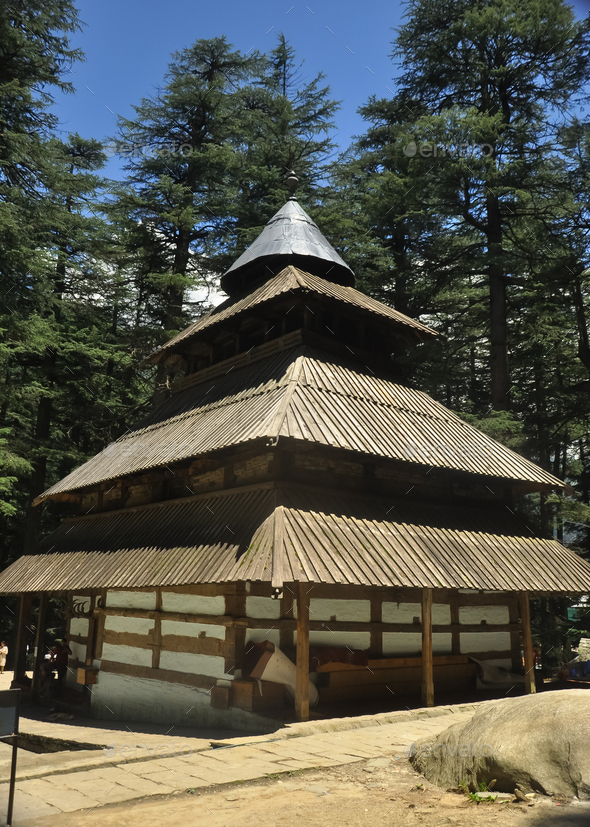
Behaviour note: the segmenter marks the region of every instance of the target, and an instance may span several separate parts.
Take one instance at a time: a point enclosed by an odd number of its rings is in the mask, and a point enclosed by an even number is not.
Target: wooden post
[[[156,587],[156,608],[153,633],[152,656],[152,669],[159,669],[160,665],[160,659],[162,644],[161,619],[162,603],[162,591],[160,587]]]
[[[519,622],[519,612],[518,593],[513,593],[508,597],[509,617],[509,623],[514,626],[515,630],[510,632],[511,650],[512,671],[518,673],[522,668],[521,643],[521,636],[518,628]]]
[[[283,585],[283,595],[280,601],[280,615],[281,619],[285,618],[291,620],[295,619],[293,610],[294,602],[294,595],[293,590],[289,587]],[[294,637],[293,630],[280,627],[280,647],[282,651],[293,649]]]
[[[26,682],[26,646],[29,633],[28,626],[30,619],[33,597],[33,593],[22,593],[20,597],[18,621],[15,649],[14,666],[14,680],[20,682]]]
[[[536,688],[531,627],[529,591],[519,591],[519,605],[522,630],[524,659],[525,681],[525,690],[527,694],[532,694],[536,693]]]
[[[104,630],[106,618],[106,614],[100,610],[106,607],[107,590],[102,590],[100,596],[97,597],[96,604],[98,611],[98,616],[95,628],[96,635],[95,639],[94,658],[101,659],[102,655],[102,650],[104,638]]]
[[[44,659],[45,653],[45,629],[46,615],[48,600],[48,593],[42,593],[40,597],[37,626],[35,638],[35,653],[33,670],[32,691],[34,697],[38,692],[41,673],[40,669]]]
[[[452,591],[449,593],[450,615],[452,630],[451,635],[452,647],[451,651],[453,655],[461,655],[460,630],[460,614],[459,595],[456,591]]]
[[[432,645],[432,588],[424,588],[422,591],[422,702],[424,706],[434,706],[433,660]]]
[[[370,639],[370,654],[372,658],[378,658],[382,657],[383,651],[383,634],[380,627],[382,620],[382,615],[383,593],[381,589],[375,589],[371,591],[370,604],[370,618],[371,622]]]
[[[309,718],[309,603],[307,592],[311,585],[299,582],[297,586],[297,638],[296,661],[296,679],[295,710],[297,719],[306,722]]]
[[[225,594],[225,614],[233,618],[233,623],[225,627],[224,659],[224,670],[226,674],[233,677],[236,670],[242,669],[245,650],[247,625],[246,616],[246,598],[245,583],[241,582],[235,584],[232,591]]]

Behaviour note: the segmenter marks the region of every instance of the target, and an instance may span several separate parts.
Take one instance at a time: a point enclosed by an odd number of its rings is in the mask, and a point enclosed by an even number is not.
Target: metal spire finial
[[[288,174],[286,181],[288,187],[290,191],[290,196],[288,200],[292,201],[296,201],[295,191],[299,182],[298,178],[297,178],[295,173],[292,169]]]

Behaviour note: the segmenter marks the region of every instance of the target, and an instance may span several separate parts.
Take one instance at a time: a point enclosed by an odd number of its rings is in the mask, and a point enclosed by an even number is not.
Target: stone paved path
[[[95,763],[88,766],[88,755],[69,753],[65,764],[55,763],[44,770],[41,762],[36,770],[22,768],[16,787],[14,827],[25,827],[39,817],[67,812],[81,811],[81,816],[92,809],[111,803],[240,781],[316,767],[332,767],[368,758],[387,758],[394,761],[412,741],[430,735],[434,736],[452,724],[466,720],[474,714],[476,705],[377,715],[359,719],[349,719],[294,725],[270,736],[252,736],[225,740],[225,746],[190,752],[187,743],[177,754],[140,760],[135,756],[107,755],[103,752],[93,756]],[[7,783],[0,783],[0,813],[6,813]]]

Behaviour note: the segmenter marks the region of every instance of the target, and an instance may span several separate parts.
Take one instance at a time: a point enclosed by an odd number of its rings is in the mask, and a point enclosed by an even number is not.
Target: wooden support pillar
[[[370,654],[372,658],[378,658],[382,657],[383,651],[383,634],[380,627],[382,620],[383,593],[381,589],[375,589],[371,591],[370,604],[370,618],[371,622],[370,641]]]
[[[15,681],[23,682],[26,678],[26,647],[28,638],[30,633],[28,628],[30,621],[33,598],[33,593],[24,593],[20,595],[17,632],[15,645],[14,674]]]
[[[522,668],[521,643],[521,636],[519,628],[519,616],[518,593],[513,593],[508,596],[509,622],[515,629],[510,632],[512,672],[518,673]]]
[[[450,617],[452,629],[451,637],[452,645],[451,653],[454,655],[461,655],[460,629],[459,594],[454,590],[449,593]]]
[[[422,702],[424,706],[434,706],[433,660],[432,645],[432,588],[424,588],[422,591]]]
[[[96,657],[96,652],[97,630],[99,621],[98,616],[95,610],[97,606],[98,595],[94,594],[90,598],[90,606],[89,610],[91,614],[88,625],[87,640],[85,658],[85,664],[88,666],[92,665],[93,661]]]
[[[536,686],[534,668],[534,662],[532,638],[531,627],[529,591],[519,591],[519,606],[522,629],[524,660],[525,682],[525,690],[527,694],[532,694],[536,693]]]
[[[47,593],[42,593],[40,598],[36,633],[35,638],[35,651],[33,670],[32,695],[35,696],[38,692],[41,674],[40,668],[45,656],[45,637],[46,627],[45,629],[47,608],[49,596]]]
[[[96,611],[98,612],[97,621],[95,627],[95,639],[94,658],[101,659],[102,655],[102,650],[104,638],[104,630],[106,619],[106,614],[101,609],[105,609],[107,592],[106,590],[102,590],[100,596],[97,597],[96,602]]]
[[[296,661],[296,679],[295,710],[297,719],[306,722],[309,718],[309,601],[307,592],[310,587],[309,583],[297,583],[297,638]]]
[[[236,670],[241,670],[246,646],[247,623],[246,618],[246,592],[244,583],[236,583],[233,591],[225,595],[225,613],[233,618],[233,623],[225,628],[224,659],[224,670],[227,675],[233,676]]]
[[[294,595],[291,587],[283,586],[283,595],[280,601],[280,615],[281,619],[285,618],[293,621],[294,615],[293,609],[294,603]],[[294,637],[293,630],[284,628],[284,626],[281,626],[279,634],[280,647],[282,651],[293,649]]]
[[[162,623],[161,619],[162,603],[162,591],[160,587],[156,587],[156,608],[153,633],[152,656],[152,669],[159,669],[160,665],[160,659],[162,644]]]

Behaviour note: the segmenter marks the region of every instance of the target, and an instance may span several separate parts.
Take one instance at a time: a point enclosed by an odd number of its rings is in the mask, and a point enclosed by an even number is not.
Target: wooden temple
[[[38,692],[38,667],[46,646],[43,617],[50,594],[69,600],[68,638],[73,651],[68,678],[69,691],[83,698],[90,716],[262,729],[266,715],[288,714],[291,701],[280,683],[250,679],[246,664],[253,647],[269,641],[296,664],[294,716],[308,718],[310,671],[319,695],[319,713],[328,714],[335,703],[433,704],[438,694],[475,687],[476,661],[517,672],[524,656],[527,691],[535,691],[529,609],[530,594],[590,592],[590,566],[556,540],[539,537],[514,513],[517,496],[563,488],[561,481],[469,425],[407,381],[398,361],[408,349],[436,336],[432,330],[354,289],[353,274],[293,196],[220,280],[228,299],[155,352],[150,361],[165,366],[171,380],[158,405],[125,435],[49,489],[38,499],[64,501],[77,512],[41,543],[36,553],[24,556],[0,574],[0,593],[21,596],[14,685],[26,686],[25,657],[31,610],[39,611],[32,693]]]

